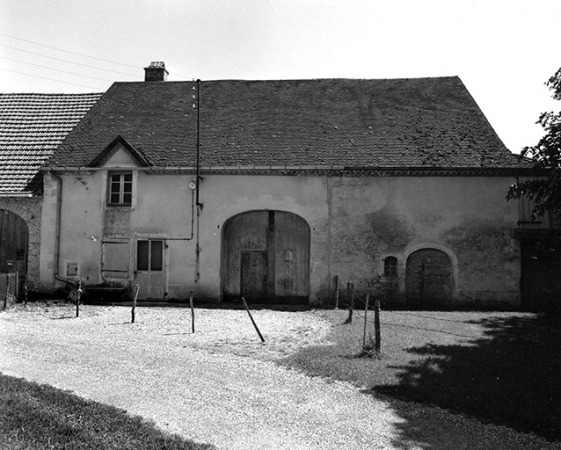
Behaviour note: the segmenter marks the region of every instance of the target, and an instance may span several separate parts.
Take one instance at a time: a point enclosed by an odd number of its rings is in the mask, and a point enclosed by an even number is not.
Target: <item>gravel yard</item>
[[[206,309],[197,310],[195,335],[191,333],[190,310],[181,308],[138,308],[135,325],[130,323],[130,308],[119,307],[83,306],[78,319],[70,305],[44,307],[18,308],[0,314],[0,372],[72,391],[81,396],[125,409],[132,414],[151,419],[162,428],[196,441],[214,444],[219,449],[418,449],[437,448],[418,441],[404,442],[403,436],[397,437],[405,419],[392,409],[391,403],[362,394],[359,389],[348,384],[306,376],[278,365],[274,361],[307,345],[329,344],[326,339],[331,325],[312,312],[253,311],[253,315],[266,341],[261,343],[245,311]],[[442,435],[442,449],[554,449],[560,446],[506,428],[489,425],[435,408],[411,403],[408,407],[411,415],[426,416],[427,427],[432,427]]]

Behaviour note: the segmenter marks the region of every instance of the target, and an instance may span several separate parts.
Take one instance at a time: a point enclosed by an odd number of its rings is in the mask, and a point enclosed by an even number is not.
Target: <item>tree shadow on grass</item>
[[[215,446],[208,444],[201,444],[161,430],[152,422],[137,416],[130,415],[124,410],[81,398],[68,392],[51,387],[0,374],[0,449],[30,449],[61,448],[89,450],[97,449],[150,450],[213,450]]]
[[[411,413],[404,399],[433,404],[451,411],[474,417],[481,421],[513,428],[519,431],[531,433],[552,441],[561,441],[561,318],[552,316],[523,315],[519,316],[493,316],[471,323],[483,326],[484,336],[464,344],[444,345],[429,344],[406,349],[415,358],[408,365],[397,367],[397,383],[373,386],[371,392],[395,399],[394,410],[404,421],[396,425],[399,435],[395,445],[405,449],[410,442],[423,442],[423,449],[443,448],[440,440],[430,441],[423,429],[427,419]]]

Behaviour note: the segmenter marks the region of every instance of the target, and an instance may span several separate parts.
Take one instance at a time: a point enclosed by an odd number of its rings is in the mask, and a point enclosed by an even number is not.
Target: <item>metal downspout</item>
[[[54,278],[59,281],[61,281],[72,284],[73,286],[77,286],[77,281],[62,277],[59,274],[60,267],[61,239],[61,223],[62,201],[62,187],[63,185],[62,178],[57,175],[51,170],[49,173],[53,178],[57,180],[58,184],[57,195],[57,206],[56,210],[55,231],[56,229],[55,236],[56,240],[55,247],[55,269]]]
[[[201,94],[200,90],[201,80],[197,78],[197,119],[196,142],[196,200],[197,220],[196,243],[196,270],[195,283],[199,283],[200,273],[200,253],[201,253],[199,236],[200,220],[200,214],[203,207],[202,203],[200,203],[200,183],[201,179],[200,174],[200,102]]]
[[[197,81],[197,107],[196,105],[197,113],[197,119],[196,142],[196,202],[197,208],[202,207],[199,196],[200,169],[200,85],[201,81],[199,78]]]

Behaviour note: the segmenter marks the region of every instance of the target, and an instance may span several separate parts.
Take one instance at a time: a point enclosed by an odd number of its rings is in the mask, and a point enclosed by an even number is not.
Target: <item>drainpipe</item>
[[[199,78],[197,81],[197,119],[196,142],[196,202],[197,208],[202,207],[199,196],[200,169],[200,85],[201,81]]]
[[[201,91],[200,93],[201,80],[197,78],[197,119],[196,142],[196,198],[197,220],[196,243],[196,275],[195,282],[198,283],[200,275],[199,269],[200,265],[200,255],[201,251],[199,243],[199,236],[200,214],[204,205],[200,201],[200,183],[201,179],[200,174],[200,105]]]
[[[57,204],[55,226],[56,231],[55,234],[56,239],[55,250],[56,250],[55,257],[55,271],[54,276],[56,280],[71,284],[75,287],[77,286],[77,281],[63,277],[59,275],[60,266],[61,228],[61,221],[62,199],[62,178],[57,175],[50,169],[49,173],[53,178],[57,180],[58,184],[57,195]]]

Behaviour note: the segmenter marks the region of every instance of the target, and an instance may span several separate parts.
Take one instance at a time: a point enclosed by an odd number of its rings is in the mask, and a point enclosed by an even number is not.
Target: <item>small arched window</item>
[[[389,277],[396,277],[397,275],[397,258],[392,256],[389,256],[384,259],[384,276]]]

